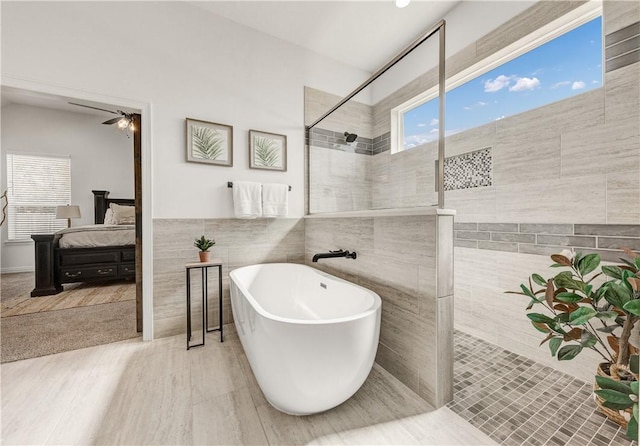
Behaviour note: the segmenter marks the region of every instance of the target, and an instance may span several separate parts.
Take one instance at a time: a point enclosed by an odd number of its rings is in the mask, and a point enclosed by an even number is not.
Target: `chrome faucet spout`
[[[345,251],[341,249],[336,251],[330,251],[327,253],[318,253],[313,256],[312,262],[318,262],[319,259],[344,257],[347,258],[356,259],[357,257],[356,252]]]

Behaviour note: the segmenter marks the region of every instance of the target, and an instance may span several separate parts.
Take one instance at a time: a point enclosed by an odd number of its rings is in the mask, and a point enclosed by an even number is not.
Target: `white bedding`
[[[61,235],[59,246],[62,248],[73,248],[96,247],[112,246],[131,245],[135,245],[135,225],[105,225],[100,224],[96,225],[89,225],[67,228],[56,233]]]

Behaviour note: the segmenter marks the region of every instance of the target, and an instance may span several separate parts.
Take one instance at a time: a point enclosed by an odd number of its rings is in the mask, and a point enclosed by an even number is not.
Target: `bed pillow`
[[[111,203],[110,207],[113,212],[113,224],[120,225],[135,224],[135,206],[128,206],[120,205],[115,203]]]
[[[113,211],[110,207],[106,211],[103,223],[106,225],[111,225],[115,224],[114,220]]]

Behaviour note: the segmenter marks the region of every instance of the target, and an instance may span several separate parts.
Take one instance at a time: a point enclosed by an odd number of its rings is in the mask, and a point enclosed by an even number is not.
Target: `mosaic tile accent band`
[[[549,256],[565,249],[582,252],[583,254],[598,253],[604,261],[619,262],[622,255],[621,246],[640,252],[640,225],[590,224],[544,224],[522,223],[464,223],[455,223],[454,229],[455,233],[454,240],[455,246],[460,247],[543,255]]]
[[[624,430],[597,411],[592,394],[592,383],[585,382],[463,332],[456,330],[454,334],[454,400],[447,405],[451,410],[486,434],[501,445],[600,446],[635,446],[636,442],[627,439]]]
[[[491,147],[446,158],[444,162],[444,191],[466,189],[492,185],[492,160]]]

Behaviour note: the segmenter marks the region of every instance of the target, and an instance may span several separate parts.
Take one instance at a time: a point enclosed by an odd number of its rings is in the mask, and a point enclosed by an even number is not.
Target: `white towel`
[[[261,189],[261,183],[237,181],[233,183],[233,194],[234,210],[236,218],[252,219],[262,216]]]
[[[288,185],[284,184],[269,183],[267,184],[263,184],[262,189],[262,202],[263,216],[269,218],[282,217],[286,217],[288,213]]]

